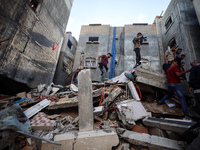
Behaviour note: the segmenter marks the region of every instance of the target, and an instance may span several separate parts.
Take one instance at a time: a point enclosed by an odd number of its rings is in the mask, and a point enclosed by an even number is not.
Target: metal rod
[[[61,146],[61,144],[57,142],[52,141],[44,138],[40,137],[27,133],[26,133],[22,131],[15,131],[20,134],[21,134],[35,138],[41,140],[51,143],[57,145]]]

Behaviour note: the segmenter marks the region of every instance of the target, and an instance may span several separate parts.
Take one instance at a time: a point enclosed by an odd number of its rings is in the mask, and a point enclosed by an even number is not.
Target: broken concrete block
[[[117,132],[120,137],[128,141],[132,144],[137,145],[147,146],[148,148],[158,150],[162,149],[163,150],[167,150],[172,149],[172,150],[176,149],[177,150],[181,150],[185,147],[185,143],[181,141],[170,140],[170,139],[165,138],[152,135],[152,136],[148,134],[143,133],[139,133],[131,131],[126,130],[121,128],[116,128]]]
[[[86,69],[81,71],[78,76],[78,99],[79,117],[79,131],[89,131],[93,130],[94,122],[93,106],[92,85],[91,77],[91,73],[89,69]]]
[[[153,135],[161,137],[167,137],[166,131],[165,133],[163,130],[162,130],[158,128],[149,128],[149,130],[148,130],[150,135]]]
[[[130,90],[131,94],[133,98],[134,99],[139,101],[140,99],[134,85],[132,81],[130,81],[129,83],[128,81],[128,86]]]
[[[106,104],[106,102],[108,106],[113,100],[114,100],[121,94],[123,93],[122,89],[118,87],[113,87],[113,89],[111,89],[109,94],[108,97],[106,97],[104,101],[103,100],[102,105]],[[110,88],[112,88],[111,86]]]
[[[149,115],[146,111],[141,102],[136,101],[132,100],[127,100],[119,103],[117,103],[117,106],[119,110],[121,113],[121,115],[125,115],[126,121],[131,124],[132,124],[136,123],[134,122],[145,117]]]
[[[60,101],[56,102],[51,102],[47,108],[49,110],[57,109],[61,108],[65,108],[74,107],[78,106],[78,98],[76,97],[72,97],[74,98],[62,98],[58,100]]]
[[[163,89],[167,89],[167,83],[165,74],[160,73],[156,72],[151,72],[153,71],[146,70],[142,68],[136,68],[135,73],[137,82],[138,82],[150,85],[156,87]]]
[[[28,117],[26,118],[30,118],[40,111],[44,108],[48,106],[49,105],[51,101],[46,99],[43,100],[30,108],[25,111],[24,110],[24,114]]]
[[[59,150],[94,150],[92,149],[101,150],[111,150],[113,146],[117,146],[119,142],[119,140],[117,134],[113,131],[105,132],[101,130],[97,130],[99,131],[78,132],[79,133],[71,132],[59,135],[57,135],[54,137],[54,141],[56,141],[62,144],[61,146],[58,146],[44,142],[42,144],[42,150],[48,150],[52,149]]]
[[[96,114],[103,111],[104,110],[104,106],[97,106],[99,107],[94,107],[94,111],[92,111]]]
[[[194,124],[195,123],[184,121],[185,120],[179,121],[178,121],[163,119],[150,117],[146,117],[148,118],[143,119],[143,122],[146,126],[151,127],[159,128],[159,129],[175,132],[184,132]]]

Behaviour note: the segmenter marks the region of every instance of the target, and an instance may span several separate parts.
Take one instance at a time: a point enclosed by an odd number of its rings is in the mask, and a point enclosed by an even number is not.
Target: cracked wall
[[[39,4],[38,4],[36,9],[31,8],[28,0],[13,0],[9,1],[5,0],[0,0],[0,40],[9,39],[9,40],[0,45],[0,73],[3,75],[15,80],[26,84],[31,87],[34,87],[41,83],[49,84],[53,79],[57,63],[59,57],[60,51],[61,46],[69,16],[73,1],[71,0],[59,0],[59,2],[55,0],[38,0]],[[55,49],[57,50],[52,50],[54,43],[59,46]]]

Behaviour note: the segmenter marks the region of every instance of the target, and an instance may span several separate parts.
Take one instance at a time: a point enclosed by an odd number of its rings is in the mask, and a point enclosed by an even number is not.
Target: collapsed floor
[[[114,149],[118,150],[127,149],[135,150],[140,149],[194,149],[199,149],[200,139],[199,133],[200,129],[199,114],[193,110],[192,96],[185,93],[187,102],[190,109],[191,119],[185,119],[180,104],[176,95],[161,106],[156,103],[167,93],[166,86],[165,75],[152,72],[146,69],[139,68],[133,73],[125,72],[111,80],[101,83],[92,83],[90,90],[88,80],[89,76],[83,74],[79,74],[79,79],[85,79],[79,86],[73,85],[62,86],[53,84],[49,85],[40,85],[28,93],[24,92],[19,93],[15,96],[1,95],[0,100],[0,149],[4,150],[11,149],[24,149],[45,150],[54,149],[58,150],[65,149]],[[92,99],[92,106],[90,106],[88,99]],[[88,70],[84,70],[87,74]]]

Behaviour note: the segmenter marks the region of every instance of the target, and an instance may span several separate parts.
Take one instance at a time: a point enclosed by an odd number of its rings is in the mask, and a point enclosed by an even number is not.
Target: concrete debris
[[[135,124],[135,120],[136,121],[145,117],[149,115],[146,111],[141,102],[140,102],[133,100],[126,100],[128,101],[124,101],[117,104],[117,106],[121,114],[121,115],[125,115],[126,121],[131,124]]]
[[[144,119],[143,118],[143,122],[146,126],[159,128],[160,129],[168,131],[177,132],[177,133],[182,132],[182,133],[184,132],[191,127],[194,123],[192,122],[190,122],[182,120],[171,120],[156,118],[148,117]]]
[[[37,150],[56,149],[56,150],[63,149],[114,149],[118,150],[125,149],[129,150],[136,149],[183,149],[187,144],[179,140],[185,139],[185,132],[192,128],[198,132],[200,125],[194,127],[195,121],[185,120],[178,97],[175,95],[169,99],[173,104],[167,102],[162,105],[157,105],[157,101],[166,94],[164,76],[158,73],[151,72],[148,67],[144,68],[136,68],[136,70],[123,72],[121,75],[103,83],[92,83],[89,69],[81,70],[78,76],[78,84],[74,84],[63,86],[52,83],[49,85],[41,84],[29,92],[23,91],[15,95],[10,96],[6,95],[0,95],[0,113],[4,112],[3,118],[0,114],[0,136],[4,139],[0,139],[0,147],[9,147],[14,140],[17,143],[27,143],[22,146],[25,149],[31,149],[32,147]],[[11,109],[22,115],[16,118],[10,113]],[[190,142],[186,138],[184,141],[190,143],[198,136],[195,131],[195,136],[190,136]],[[11,133],[9,129],[14,129],[15,133]],[[41,143],[37,141],[47,141]],[[27,125],[23,124],[28,121]],[[193,135],[192,131],[189,135]],[[99,144],[100,140],[103,144]],[[5,122],[8,125],[4,126]]]
[[[79,150],[85,148],[83,149],[88,149],[107,150],[111,150],[113,146],[117,146],[119,142],[119,140],[117,134],[113,131],[106,132],[101,130],[98,131],[82,132],[75,133],[77,132],[71,132],[63,134],[57,135],[54,137],[54,141],[58,142],[62,144],[62,146],[56,146],[52,144],[42,142],[42,150],[47,150],[51,149],[62,150],[64,149],[69,150]]]
[[[41,110],[49,105],[51,101],[50,101],[46,99],[43,100],[30,108],[25,111],[24,112],[25,115],[29,118],[30,118],[36,114],[37,112],[41,111]]]
[[[168,149],[175,150],[180,150],[184,149],[185,145],[185,143],[181,141],[170,140],[170,139],[160,137],[152,135],[152,136],[148,134],[135,132],[129,131],[121,128],[117,128],[119,129],[116,129],[119,136],[124,139],[128,141],[132,144],[137,145],[141,145],[149,147],[151,149],[160,150],[158,149],[166,150],[170,150]]]
[[[167,89],[167,85],[166,76],[163,74],[155,72],[152,72],[148,70],[141,68],[136,68],[135,73],[136,77],[137,75],[136,80],[141,83],[142,83],[156,87],[163,89]]]

